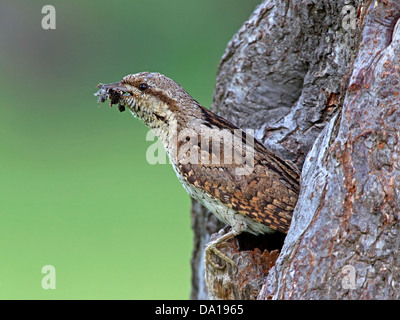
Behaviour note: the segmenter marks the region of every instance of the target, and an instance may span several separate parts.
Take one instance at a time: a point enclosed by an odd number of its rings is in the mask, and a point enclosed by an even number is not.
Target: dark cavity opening
[[[256,247],[262,251],[267,250],[270,252],[274,250],[278,250],[281,251],[284,241],[286,234],[280,232],[276,232],[272,234],[258,235],[258,236],[245,232],[244,232],[237,236],[239,244],[239,251],[250,250],[254,250]]]

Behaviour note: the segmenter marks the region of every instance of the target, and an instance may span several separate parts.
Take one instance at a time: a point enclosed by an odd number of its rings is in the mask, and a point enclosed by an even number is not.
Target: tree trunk
[[[399,1],[297,0],[287,1],[269,0],[262,3],[230,42],[219,66],[212,110],[221,115],[240,127],[255,129],[256,137],[272,150],[284,158],[293,161],[302,171],[300,195],[289,231],[284,241],[277,236],[250,237],[245,235],[233,240],[222,250],[239,265],[239,273],[233,274],[229,268],[219,273],[211,273],[203,265],[204,245],[218,228],[215,218],[197,204],[193,204],[192,213],[196,244],[192,259],[193,283],[191,298],[240,299],[335,299],[385,298],[395,299],[400,297],[400,238],[398,218],[400,207],[398,191],[400,184],[399,146],[400,104],[400,27],[396,24],[400,16],[400,5]]]

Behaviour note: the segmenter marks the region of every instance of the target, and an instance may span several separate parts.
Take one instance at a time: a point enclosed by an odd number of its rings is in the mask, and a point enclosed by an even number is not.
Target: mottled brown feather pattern
[[[280,175],[282,180],[283,179],[286,181],[292,190],[298,193],[299,191],[299,173],[297,169],[287,161],[284,160],[270,151],[262,144],[258,140],[254,139],[254,148],[259,157],[259,164],[263,166],[267,166],[270,170],[274,171]],[[238,128],[242,133],[242,139],[244,144],[246,144],[246,133],[245,133],[237,127],[223,118],[215,114],[209,110],[200,105],[199,106],[206,121],[205,123],[211,124],[222,129],[230,129],[233,133],[234,129],[237,133]]]
[[[258,151],[255,154],[254,170],[249,175],[235,175],[230,169],[225,167],[221,170],[206,165],[198,164],[178,164],[179,169],[188,183],[192,184],[197,188],[206,192],[231,208],[242,214],[247,216],[275,230],[285,233],[287,233],[290,223],[293,210],[297,201],[299,189],[299,175],[295,168],[288,165],[286,167],[283,162],[278,165],[270,159],[268,153],[265,154]],[[263,150],[263,145],[254,148]],[[270,166],[265,166],[267,162]],[[254,143],[258,145],[259,141]]]

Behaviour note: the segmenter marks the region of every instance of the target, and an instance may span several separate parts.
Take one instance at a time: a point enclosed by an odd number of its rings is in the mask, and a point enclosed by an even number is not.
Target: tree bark
[[[400,123],[400,27],[396,24],[400,16],[400,3],[393,0],[371,1],[335,0],[331,1],[294,0],[290,1],[267,0],[261,4],[229,43],[219,66],[212,110],[240,127],[255,129],[256,137],[272,150],[284,158],[293,161],[302,171],[301,192],[285,242],[265,237],[234,239],[223,250],[239,265],[239,272],[235,275],[228,269],[220,273],[211,273],[203,265],[204,245],[218,228],[213,217],[194,203],[192,210],[196,244],[192,259],[193,283],[191,298],[238,299],[321,299],[400,298],[400,285],[399,222],[400,202],[398,191],[400,185],[398,130]]]

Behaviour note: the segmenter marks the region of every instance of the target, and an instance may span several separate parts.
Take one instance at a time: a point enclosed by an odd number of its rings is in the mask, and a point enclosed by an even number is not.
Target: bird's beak
[[[97,85],[97,88],[101,89],[110,90],[126,92],[126,88],[119,82],[115,82],[117,83],[105,84],[101,84],[101,83]]]

